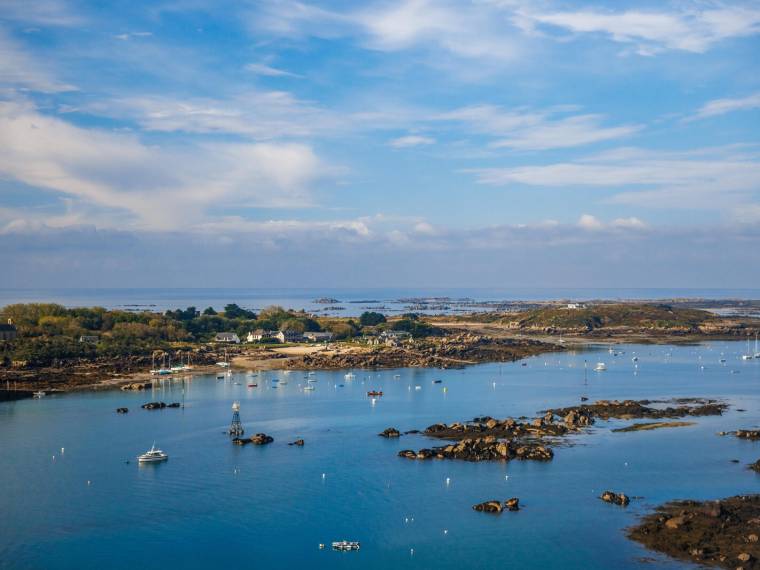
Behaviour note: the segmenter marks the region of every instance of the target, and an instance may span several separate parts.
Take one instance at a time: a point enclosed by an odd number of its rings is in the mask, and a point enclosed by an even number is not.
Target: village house
[[[302,333],[292,330],[287,330],[278,332],[272,337],[277,339],[280,343],[284,343],[299,342],[303,341],[304,336]]]
[[[263,342],[274,338],[275,333],[271,331],[266,331],[262,329],[258,329],[247,334],[246,341],[249,343],[259,342]]]
[[[7,324],[0,324],[0,340],[13,340],[17,335],[17,328],[13,323],[12,319],[8,319]]]
[[[334,335],[330,332],[306,332],[303,336],[307,341],[314,342],[328,342],[332,340]]]
[[[228,332],[221,333],[217,333],[214,338],[214,342],[239,344],[240,340],[237,334]]]
[[[567,309],[575,310],[584,309],[586,308],[586,305],[582,303],[568,303],[566,306]]]

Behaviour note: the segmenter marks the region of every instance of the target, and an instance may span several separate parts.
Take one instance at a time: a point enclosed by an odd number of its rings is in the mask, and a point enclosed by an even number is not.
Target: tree
[[[243,318],[248,319],[256,319],[256,314],[251,311],[244,309],[240,307],[235,303],[231,303],[225,306],[224,311],[225,317],[233,319]]]
[[[360,324],[363,326],[375,326],[382,323],[386,322],[386,318],[383,314],[376,312],[372,312],[368,311],[363,313],[360,317]]]
[[[305,332],[306,330],[304,323],[297,319],[294,318],[283,321],[280,326],[280,330],[283,331],[290,330],[301,333]]]
[[[211,315],[209,316],[217,315],[217,312],[213,309],[214,308],[210,306],[203,310],[203,315]]]

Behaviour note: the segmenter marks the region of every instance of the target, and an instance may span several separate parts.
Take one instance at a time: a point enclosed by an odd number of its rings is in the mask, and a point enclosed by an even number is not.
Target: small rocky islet
[[[472,507],[475,511],[499,514],[505,510],[514,512],[520,510],[519,502],[519,498],[515,497],[508,499],[502,503],[500,500],[491,500],[479,503]]]
[[[628,537],[649,548],[675,558],[699,564],[731,569],[751,570],[760,568],[760,495],[742,495],[716,501],[673,501],[660,506],[652,513],[643,517],[639,524],[628,530]]]

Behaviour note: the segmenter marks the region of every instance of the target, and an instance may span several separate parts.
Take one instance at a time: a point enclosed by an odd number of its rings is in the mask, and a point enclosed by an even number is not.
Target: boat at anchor
[[[138,463],[158,462],[163,461],[168,459],[168,454],[161,450],[156,448],[155,441],[150,450],[143,454],[138,456]]]

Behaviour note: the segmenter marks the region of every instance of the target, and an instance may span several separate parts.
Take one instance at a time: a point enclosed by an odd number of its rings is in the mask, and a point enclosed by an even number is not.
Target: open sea
[[[303,391],[308,379],[300,372],[237,373],[218,381],[215,374],[168,380],[147,393],[113,391],[77,393],[0,404],[0,569],[161,568],[205,569],[214,568],[561,568],[565,569],[690,568],[649,551],[626,539],[625,530],[658,503],[681,498],[708,499],[760,491],[760,476],[745,467],[760,457],[760,443],[716,436],[717,431],[760,426],[760,360],[740,361],[744,342],[709,342],[692,346],[621,345],[616,357],[603,348],[533,357],[521,363],[477,365],[460,370],[409,369],[355,372],[354,380],[344,379],[345,371],[315,373],[314,391]],[[375,435],[390,425],[405,431],[486,414],[498,417],[533,415],[542,409],[577,404],[581,396],[597,399],[629,398],[718,397],[732,404],[725,416],[696,418],[694,426],[634,433],[613,433],[610,428],[629,424],[624,421],[601,422],[556,450],[552,462],[499,462],[411,461],[397,457],[398,450],[439,444],[417,434],[390,441]],[[272,445],[237,447],[224,432],[230,422],[232,401],[239,401],[247,435],[262,431],[275,437]],[[519,496],[523,510],[492,515],[472,511],[475,502]],[[139,466],[134,458],[155,443],[171,456],[166,463]],[[628,508],[606,504],[597,498],[606,488],[636,497]],[[142,410],[139,405],[152,400],[184,402],[184,409]],[[329,542],[343,539],[361,541],[360,552],[330,551]],[[606,361],[609,370],[584,376],[583,362]],[[379,388],[385,395],[372,401],[365,392]],[[304,448],[286,445],[298,437],[306,440]],[[121,405],[130,408],[126,416],[114,413]],[[200,298],[186,297],[189,304],[203,305]]]
[[[162,311],[193,306],[200,310],[210,306],[219,312],[227,303],[234,303],[251,310],[259,310],[270,305],[279,305],[285,308],[341,316],[356,316],[369,309],[389,314],[411,311],[422,313],[436,313],[468,312],[494,309],[493,303],[523,301],[545,301],[561,299],[579,301],[693,298],[716,299],[760,299],[760,289],[677,289],[669,288],[607,289],[537,288],[487,289],[480,288],[462,289],[427,288],[423,289],[384,288],[372,289],[307,289],[161,288],[83,289],[0,289],[0,307],[13,303],[54,302],[70,307],[97,306],[113,309]],[[334,302],[314,302],[331,298]]]

